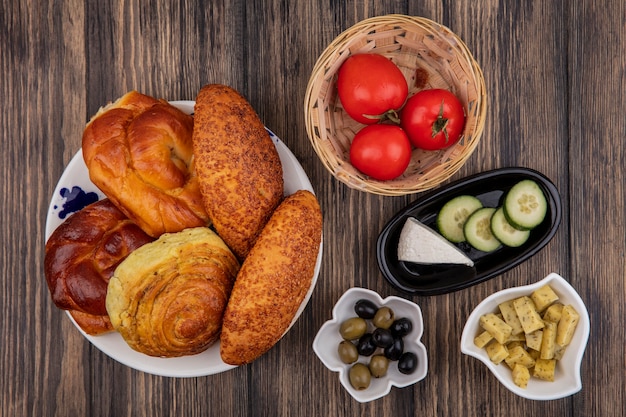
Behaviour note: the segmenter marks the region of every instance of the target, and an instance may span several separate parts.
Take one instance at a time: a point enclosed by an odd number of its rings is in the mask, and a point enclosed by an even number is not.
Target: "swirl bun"
[[[177,232],[189,227],[206,226],[209,221],[203,204],[193,163],[192,140],[193,118],[164,101],[131,91],[115,102],[101,109],[86,126],[82,140],[83,155],[92,182],[150,236],[157,237],[166,232]]]
[[[237,259],[217,234],[207,227],[199,227],[161,236],[157,241],[146,245],[132,253],[116,270],[109,283],[106,305],[112,325],[132,348],[147,355],[161,357],[174,357],[199,353],[205,350],[216,341],[220,333],[223,315],[239,266]]]
[[[105,302],[108,282],[118,264],[136,249],[154,240],[132,222],[107,198],[88,206],[72,215],[53,232],[46,244],[44,264],[45,277],[54,303],[58,307],[69,311],[76,322],[86,333],[94,335],[112,330],[105,306]]]

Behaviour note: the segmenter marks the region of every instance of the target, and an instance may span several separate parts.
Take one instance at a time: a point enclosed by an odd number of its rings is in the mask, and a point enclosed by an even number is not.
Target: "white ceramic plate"
[[[219,352],[219,341],[203,353],[177,358],[156,358],[134,351],[128,346],[119,333],[115,332],[99,336],[88,335],[68,316],[85,338],[101,351],[121,363],[135,369],[152,374],[171,377],[193,377],[209,375],[226,371],[236,367],[222,362]],[[55,229],[74,211],[81,208],[84,203],[104,198],[104,194],[91,182],[82,155],[82,150],[79,150],[68,164],[57,185],[50,203],[47,216],[45,235],[46,241]],[[304,189],[314,192],[311,183],[297,159],[275,134],[268,130],[280,156],[283,169],[285,195],[289,195],[300,189]],[[311,286],[290,327],[294,324],[306,306],[317,281],[321,263],[323,248],[321,243]],[[171,101],[171,104],[192,115],[195,102],[191,101]]]
[[[318,332],[313,343],[313,348],[316,354],[328,369],[339,373],[340,382],[355,400],[363,403],[378,399],[388,394],[393,386],[400,388],[409,386],[425,378],[428,370],[428,360],[426,348],[420,339],[423,333],[423,319],[420,307],[412,301],[391,295],[383,300],[378,293],[364,288],[350,288],[340,297],[332,311],[332,319],[324,323]],[[339,332],[341,323],[348,318],[355,317],[354,304],[361,299],[368,299],[378,306],[387,306],[393,310],[396,318],[406,317],[412,321],[413,327],[410,333],[403,337],[404,347],[404,352],[413,352],[417,357],[417,367],[413,373],[407,375],[399,372],[395,361],[390,362],[387,375],[379,378],[372,378],[369,388],[362,390],[356,390],[349,381],[349,370],[351,365],[347,365],[340,360],[337,349],[342,339]],[[369,359],[361,356],[358,361],[367,365]]]
[[[506,289],[495,293],[488,297],[478,305],[469,317],[463,331],[461,341],[461,351],[465,354],[475,357],[485,364],[489,369],[505,387],[519,396],[534,400],[551,400],[566,397],[574,394],[582,389],[580,368],[590,331],[590,320],[585,304],[572,286],[562,277],[556,273],[552,273],[534,284]],[[513,383],[511,372],[507,365],[503,363],[496,365],[490,360],[485,350],[475,346],[473,341],[480,331],[479,319],[481,315],[498,311],[498,305],[502,302],[525,295],[529,295],[535,290],[547,284],[549,284],[559,297],[561,303],[572,305],[580,315],[580,319],[571,342],[567,347],[561,360],[557,361],[555,381],[551,382],[537,379],[532,376],[526,388],[521,388]]]

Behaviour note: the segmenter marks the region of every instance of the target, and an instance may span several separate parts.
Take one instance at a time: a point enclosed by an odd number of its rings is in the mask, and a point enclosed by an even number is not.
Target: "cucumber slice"
[[[477,210],[483,207],[481,202],[477,197],[466,195],[462,195],[452,199],[446,203],[438,213],[436,224],[440,234],[450,241],[455,243],[459,243],[466,240],[463,231],[463,227],[468,217]]]
[[[547,211],[547,202],[544,193],[536,182],[528,179],[529,180],[523,180],[514,185],[507,194],[504,201],[504,213],[508,221],[512,226],[521,230],[529,230],[539,225],[545,218]]]
[[[492,216],[496,210],[495,208],[485,207],[474,212],[467,220],[464,226],[464,232],[467,242],[476,249],[485,252],[491,252],[497,249],[501,246],[501,242],[494,236],[491,230],[491,220]]]
[[[510,247],[518,247],[524,244],[528,239],[530,235],[530,230],[520,230],[510,225],[504,214],[504,210],[503,207],[499,207],[494,213],[491,219],[491,230],[494,236],[503,244]]]

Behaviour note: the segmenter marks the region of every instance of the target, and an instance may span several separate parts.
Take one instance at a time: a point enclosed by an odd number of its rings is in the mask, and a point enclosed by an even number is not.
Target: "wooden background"
[[[3,1],[0,7],[0,128],[3,152],[0,174],[1,287],[0,292],[0,416],[240,416],[244,415],[397,416],[624,416],[626,353],[625,312],[625,125],[626,6],[622,0],[583,0],[385,1],[319,0],[285,2],[281,0],[191,1]],[[201,85],[211,82],[229,84],[247,97],[265,122],[297,156],[314,185],[324,213],[324,257],[317,287],[299,322],[273,350],[252,364],[213,376],[184,379],[158,377],[132,370],[107,357],[83,339],[64,314],[52,304],[43,275],[45,217],[52,192],[66,164],[79,148],[84,123],[103,105],[132,89],[167,99],[193,100]],[[531,260],[492,280],[452,294],[410,298],[421,306],[426,321],[423,339],[430,357],[428,378],[409,388],[392,390],[386,398],[362,405],[353,400],[312,352],[311,345],[318,328],[330,317],[333,304],[348,287],[364,286],[384,295],[400,295],[386,284],[377,267],[374,248],[377,234],[392,214],[420,196],[379,197],[348,189],[325,171],[308,142],[304,126],[303,99],[310,72],[319,54],[338,34],[364,18],[391,13],[425,16],[448,26],[465,40],[485,72],[489,107],[484,137],[473,155],[453,179],[494,168],[519,165],[539,170],[555,181],[564,202],[564,219],[553,241]],[[460,354],[458,343],[464,323],[473,307],[488,294],[507,287],[535,282],[554,270],[569,279],[588,306],[592,328],[582,367],[583,391],[566,399],[539,402],[522,399],[507,391],[477,360]]]

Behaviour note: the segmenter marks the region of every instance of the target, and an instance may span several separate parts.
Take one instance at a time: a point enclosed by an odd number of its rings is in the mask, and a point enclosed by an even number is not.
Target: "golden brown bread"
[[[77,325],[86,333],[95,336],[107,333],[114,330],[109,318],[108,315],[94,315],[75,310],[68,310],[68,312]]]
[[[205,207],[216,231],[241,261],[245,258],[259,233],[282,198],[284,190],[282,167],[278,153],[265,127],[252,107],[239,93],[227,86],[212,84],[203,87],[197,95],[194,114],[193,145],[197,173]]]
[[[136,249],[154,240],[131,221],[107,198],[90,205],[68,217],[51,235],[46,244],[44,267],[45,276],[53,301],[59,308],[68,310],[76,322],[86,333],[94,335],[112,330],[105,306],[105,301],[108,282],[118,264],[130,253]]]
[[[150,236],[157,237],[166,232],[175,232],[191,227],[208,225],[208,217],[204,208],[193,166],[192,138],[193,118],[164,101],[131,91],[115,102],[100,110],[87,125],[83,134],[82,145],[83,156],[92,182]]]
[[[220,352],[223,361],[228,364],[239,365],[251,362],[269,350],[282,336],[288,329],[312,282],[322,234],[322,215],[317,199],[310,191],[300,190],[283,201],[275,211],[242,265],[225,312],[222,329]]]
[[[199,353],[205,350],[218,339],[221,327],[223,314],[239,265],[236,258],[219,236],[207,227],[198,227],[171,234],[166,233],[157,240],[138,249],[119,265],[109,283],[106,303],[106,307],[113,326],[119,332],[131,348],[148,355],[162,357],[175,357]]]

